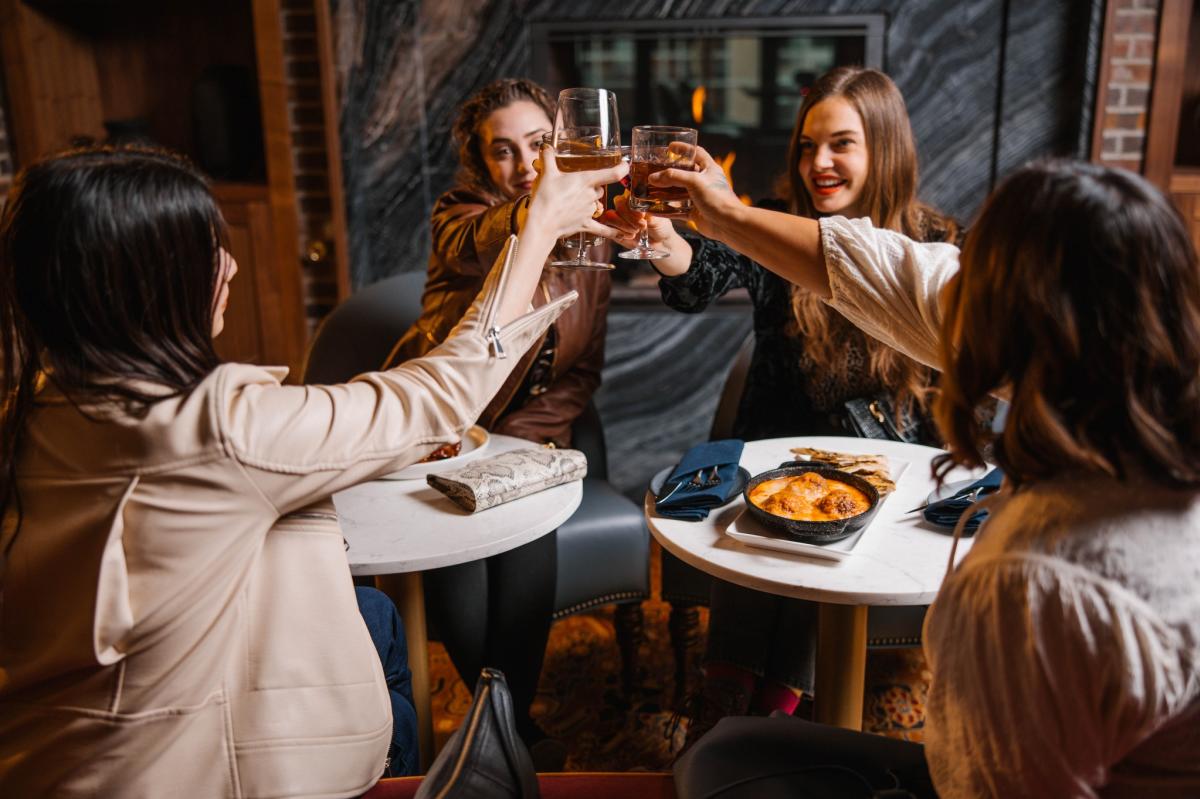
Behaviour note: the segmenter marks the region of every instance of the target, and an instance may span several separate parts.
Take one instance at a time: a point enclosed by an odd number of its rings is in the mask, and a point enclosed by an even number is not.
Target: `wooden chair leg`
[[[641,602],[629,602],[616,605],[614,617],[615,632],[621,657],[621,679],[622,689],[626,697],[632,696],[637,686],[639,661],[639,648],[644,639],[644,610]]]
[[[675,687],[672,705],[677,709],[682,708],[688,692],[689,662],[689,652],[701,645],[700,622],[700,613],[698,605],[676,601],[672,606],[668,622],[669,635],[675,659]]]

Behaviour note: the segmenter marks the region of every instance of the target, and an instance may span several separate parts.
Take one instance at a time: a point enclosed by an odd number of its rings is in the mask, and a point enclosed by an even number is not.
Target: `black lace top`
[[[885,388],[868,373],[865,335],[839,316],[835,322],[846,344],[836,369],[818,369],[808,356],[801,336],[794,333],[790,288],[791,284],[743,255],[718,242],[685,231],[684,235],[694,250],[690,270],[682,275],[661,277],[659,285],[663,301],[672,309],[692,313],[703,311],[709,303],[734,288],[746,288],[752,301],[755,346],[743,393],[734,422],[733,435],[746,440],[799,435],[847,435],[843,403],[851,399],[875,395]],[[928,240],[942,240],[934,233]]]

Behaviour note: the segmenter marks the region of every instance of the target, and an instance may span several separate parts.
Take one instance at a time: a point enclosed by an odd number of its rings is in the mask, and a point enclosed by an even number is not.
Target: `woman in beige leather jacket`
[[[337,386],[283,386],[282,371],[220,362],[212,349],[236,266],[220,245],[224,224],[203,178],[173,157],[148,151],[89,149],[47,160],[19,174],[0,224],[0,340],[3,344],[0,498],[0,796],[346,797],[361,794],[379,778],[391,733],[389,702],[378,659],[357,610],[331,494],[411,464],[471,425],[525,351],[575,298],[572,292],[528,313],[544,259],[558,236],[580,229],[612,233],[590,219],[597,188],[620,178],[623,169],[561,175],[549,159],[518,247],[514,238],[471,309],[443,344],[420,359]]]

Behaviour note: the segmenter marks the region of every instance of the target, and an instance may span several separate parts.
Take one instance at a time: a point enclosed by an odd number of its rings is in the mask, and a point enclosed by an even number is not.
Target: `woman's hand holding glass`
[[[582,232],[615,239],[621,232],[594,218],[605,196],[605,186],[620,182],[628,172],[630,166],[625,162],[603,169],[567,172],[560,169],[551,147],[544,145],[535,167],[539,173],[532,190],[532,196],[523,231],[537,231],[556,238],[568,236]]]
[[[666,252],[667,256],[655,261],[654,266],[657,271],[669,275],[677,275],[686,272],[690,265],[692,250],[689,244],[676,230],[670,219],[635,210],[630,205],[630,197],[628,193],[614,198],[613,209],[605,212],[598,220],[619,232],[612,239],[622,246],[632,248],[645,243],[654,249]],[[645,240],[640,239],[644,233]]]
[[[650,175],[649,182],[653,185],[664,187],[673,186],[686,189],[692,202],[692,208],[688,218],[705,237],[726,241],[728,232],[737,227],[739,218],[746,207],[734,192],[722,167],[701,147],[696,146],[694,171],[669,168]]]

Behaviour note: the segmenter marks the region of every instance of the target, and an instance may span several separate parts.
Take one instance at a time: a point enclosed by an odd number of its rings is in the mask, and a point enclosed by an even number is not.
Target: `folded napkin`
[[[442,493],[469,512],[483,510],[564,483],[585,478],[587,471],[587,458],[581,451],[570,449],[554,449],[539,447],[509,451],[492,457],[478,459],[461,469],[427,476],[428,484]]]
[[[661,515],[668,518],[696,521],[705,519],[711,510],[728,502],[741,487],[736,479],[744,442],[735,438],[699,444],[687,451],[679,463],[665,481],[655,503],[655,509]]]
[[[963,488],[948,498],[932,503],[925,507],[923,512],[926,520],[937,525],[952,528],[956,526],[961,516],[974,503],[999,489],[1004,476],[1003,472],[998,468],[994,468],[978,480]],[[987,510],[976,512],[964,526],[964,533],[973,533],[987,517]]]

